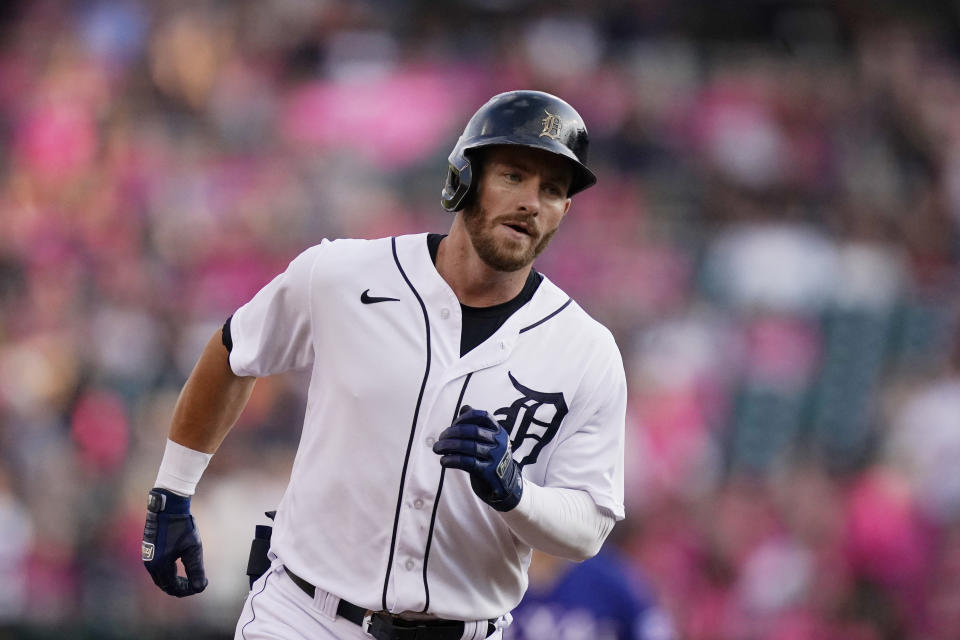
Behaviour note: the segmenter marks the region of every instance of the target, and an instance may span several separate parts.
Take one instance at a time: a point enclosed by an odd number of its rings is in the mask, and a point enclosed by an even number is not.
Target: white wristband
[[[163,457],[155,483],[156,487],[163,488],[186,497],[192,496],[199,481],[213,454],[200,452],[184,446],[168,439]]]

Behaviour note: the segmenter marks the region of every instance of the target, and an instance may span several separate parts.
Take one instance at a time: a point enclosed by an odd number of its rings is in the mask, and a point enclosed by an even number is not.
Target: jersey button
[[[450,310],[447,308],[442,308],[440,312],[440,317],[445,320],[449,318],[450,314]]]
[[[409,560],[406,560],[405,565],[404,565],[407,570],[413,570],[415,566],[415,562],[411,559],[407,559]]]
[[[425,440],[425,442],[428,447],[432,447],[436,440],[433,436],[428,436]]]
[[[415,509],[422,509],[424,505],[424,501],[422,499],[418,498],[414,500],[413,505]]]

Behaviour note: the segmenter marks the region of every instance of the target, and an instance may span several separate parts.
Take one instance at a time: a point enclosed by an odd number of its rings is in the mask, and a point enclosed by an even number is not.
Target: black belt
[[[465,623],[461,621],[445,620],[407,620],[385,612],[372,612],[341,598],[337,608],[337,615],[361,627],[376,640],[460,640],[464,633]],[[315,597],[316,587],[284,566],[286,573],[301,590],[311,598]],[[493,634],[496,628],[493,622],[488,622],[487,637]]]

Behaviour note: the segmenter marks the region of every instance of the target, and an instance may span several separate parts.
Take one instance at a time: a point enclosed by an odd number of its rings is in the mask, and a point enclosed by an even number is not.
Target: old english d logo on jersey
[[[522,396],[509,406],[496,410],[494,414],[505,429],[511,434],[514,456],[520,467],[536,462],[540,452],[555,436],[568,410],[563,394],[559,392],[538,392],[523,385],[508,371],[508,376],[513,386]]]
[[[543,127],[543,129],[538,137],[546,136],[552,139],[559,139],[562,127],[562,120],[556,115],[551,113],[545,109],[546,117],[541,120]]]

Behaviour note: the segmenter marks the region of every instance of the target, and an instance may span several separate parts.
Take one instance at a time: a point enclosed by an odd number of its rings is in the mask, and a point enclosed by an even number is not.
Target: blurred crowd
[[[554,2],[265,0],[182,2],[38,0],[3,3],[0,9],[0,637],[186,637],[230,637],[244,597],[246,555],[253,528],[280,498],[298,439],[305,380],[294,374],[259,381],[246,412],[211,464],[193,501],[212,583],[203,595],[179,602],[156,590],[138,559],[147,490],[152,487],[177,393],[210,334],[301,250],[325,237],[372,237],[449,228],[438,199],[447,156],[469,115],[494,93],[522,87],[556,92],[580,110],[590,129],[597,187],[581,194],[538,267],[612,329],[624,355],[629,383],[626,519],[609,541],[647,583],[683,639],[696,640],[954,640],[960,636],[960,33],[956,16],[930,2],[908,11],[850,2]]]

